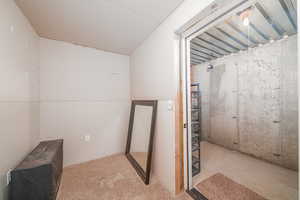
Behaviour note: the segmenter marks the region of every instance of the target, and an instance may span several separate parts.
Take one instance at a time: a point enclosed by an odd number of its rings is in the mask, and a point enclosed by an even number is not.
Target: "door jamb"
[[[209,28],[214,26],[237,10],[242,10],[248,7],[258,0],[215,0],[214,2],[180,28],[176,33],[176,34],[180,36],[179,47],[180,64],[179,71],[179,80],[177,81],[178,87],[176,102],[176,139],[176,168],[175,172],[176,182],[176,195],[181,191],[181,181],[184,180],[184,190],[192,190],[192,181],[189,175],[191,172],[191,168],[189,165],[189,159],[187,158],[192,156],[188,153],[191,149],[191,145],[189,145],[188,139],[190,134],[189,132],[191,125],[188,119],[190,119],[190,115],[187,111],[189,110],[189,105],[188,101],[190,100],[189,93],[189,87],[188,87],[190,76],[190,71],[188,66],[190,66],[189,49],[190,41],[197,36]],[[183,139],[183,151],[179,148]],[[179,166],[183,164],[183,165],[179,171]],[[184,178],[181,178],[182,174]]]

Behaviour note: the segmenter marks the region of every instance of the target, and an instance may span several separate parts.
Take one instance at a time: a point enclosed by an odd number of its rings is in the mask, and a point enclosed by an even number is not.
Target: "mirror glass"
[[[136,160],[143,169],[146,172],[147,162],[148,148],[149,144],[151,129],[151,124],[153,108],[154,107],[150,106],[136,105],[135,109],[133,126],[132,131],[132,139],[130,149],[130,153],[135,160]]]

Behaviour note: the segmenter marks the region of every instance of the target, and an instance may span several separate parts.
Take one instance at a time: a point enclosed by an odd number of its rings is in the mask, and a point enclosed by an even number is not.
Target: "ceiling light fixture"
[[[244,26],[249,26],[250,22],[249,17],[251,13],[252,9],[252,7],[251,7],[247,9],[240,14],[239,15],[242,21]]]
[[[244,26],[248,26],[250,22],[248,17],[246,17],[245,19],[244,17],[243,24]]]

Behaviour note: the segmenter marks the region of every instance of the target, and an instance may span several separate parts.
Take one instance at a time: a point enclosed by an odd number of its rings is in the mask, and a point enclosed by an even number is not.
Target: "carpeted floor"
[[[115,155],[92,161],[81,164],[71,166],[64,169],[61,185],[58,195],[57,200],[190,200],[192,199],[185,194],[175,198],[171,196],[169,192],[164,189],[153,177],[149,186],[146,186],[141,180],[124,155]]]
[[[210,200],[266,200],[266,199],[249,189],[242,185],[235,182],[229,178],[220,173],[218,173],[210,177],[199,183],[196,187],[202,194]]]

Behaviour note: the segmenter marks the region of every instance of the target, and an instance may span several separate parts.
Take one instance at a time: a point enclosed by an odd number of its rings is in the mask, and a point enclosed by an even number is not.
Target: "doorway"
[[[182,28],[179,32],[181,36],[181,64],[183,112],[185,125],[183,133],[184,139],[184,175],[185,189],[196,199],[211,199],[221,195],[223,199],[234,199],[225,195],[228,190],[244,194],[236,199],[298,199],[298,105],[297,82],[297,6],[295,0],[255,1],[236,1],[216,1]],[[227,187],[222,187],[222,183],[226,183]]]

